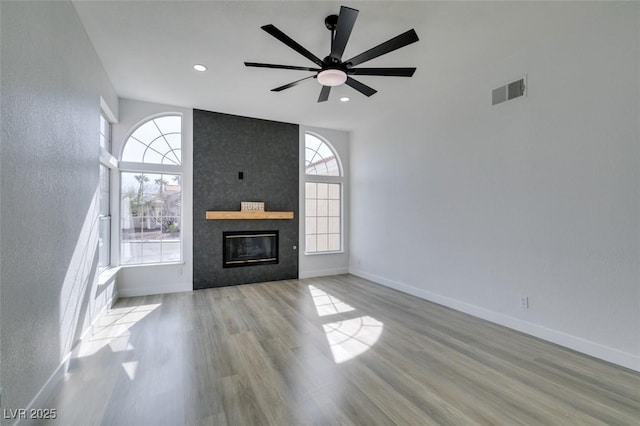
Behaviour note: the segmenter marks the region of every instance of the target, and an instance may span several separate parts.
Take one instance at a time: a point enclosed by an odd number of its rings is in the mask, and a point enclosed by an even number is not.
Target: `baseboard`
[[[189,282],[181,283],[159,285],[154,285],[118,288],[119,297],[133,297],[154,295],[171,293],[193,291],[193,283]]]
[[[350,273],[357,276],[394,289],[471,315],[530,335],[614,364],[640,372],[640,356],[625,352],[591,341],[559,331],[525,321],[458,300],[413,287],[406,284],[357,269],[351,268]]]
[[[311,271],[305,271],[299,273],[299,279],[327,276],[346,274],[350,272],[348,267],[342,267],[344,268],[327,269]]]

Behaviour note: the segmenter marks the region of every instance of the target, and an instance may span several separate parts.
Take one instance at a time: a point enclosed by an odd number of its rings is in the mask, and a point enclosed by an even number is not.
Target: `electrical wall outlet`
[[[528,296],[521,296],[520,299],[520,307],[524,309],[528,309],[529,307],[529,300]]]

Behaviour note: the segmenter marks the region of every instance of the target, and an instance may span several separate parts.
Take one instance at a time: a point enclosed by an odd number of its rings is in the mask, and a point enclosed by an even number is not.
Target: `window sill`
[[[104,270],[98,274],[98,286],[102,286],[114,280],[121,267],[109,267]]]
[[[157,266],[180,266],[185,265],[185,261],[179,261],[175,262],[160,262],[154,263],[132,264],[123,264],[119,267],[121,268],[136,268],[140,267]]]

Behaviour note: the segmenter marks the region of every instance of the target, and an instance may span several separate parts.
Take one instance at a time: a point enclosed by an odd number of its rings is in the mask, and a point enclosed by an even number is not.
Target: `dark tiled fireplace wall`
[[[299,157],[299,125],[250,118],[198,110],[193,111],[194,175],[193,199],[194,261],[194,289],[198,289],[267,281],[298,278],[298,249]],[[279,264],[232,268],[223,268],[223,231],[276,230],[280,233]],[[239,211],[241,201],[264,201],[266,211],[294,211],[294,220],[205,220],[205,212],[209,210],[226,211]],[[244,179],[238,178],[241,172]]]

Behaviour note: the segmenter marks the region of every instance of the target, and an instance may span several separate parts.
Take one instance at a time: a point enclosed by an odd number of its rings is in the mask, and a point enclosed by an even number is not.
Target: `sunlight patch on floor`
[[[149,304],[131,307],[114,308],[101,318],[98,324],[94,325],[94,331],[93,335],[85,337],[74,352],[73,358],[80,358],[90,356],[95,354],[107,346],[114,352],[120,352],[134,349],[129,341],[130,329],[156,309],[162,304]]]
[[[365,316],[333,323],[324,324],[323,328],[330,346],[334,360],[337,364],[347,361],[360,355],[368,350],[376,343],[383,331],[383,323],[369,316]]]
[[[326,323],[322,325],[334,359],[337,364],[350,360],[362,354],[371,348],[378,340],[383,332],[384,324],[376,319],[369,316],[359,316],[334,322]],[[336,297],[310,284],[309,289],[319,317],[347,313],[356,314],[356,308],[342,301]]]
[[[122,366],[130,380],[134,380],[135,379],[135,375],[138,365],[138,361],[131,361],[129,362],[124,362],[123,361]]]
[[[346,312],[353,311],[355,310],[355,308],[343,302],[339,299],[329,294],[324,291],[309,284],[309,289],[313,299],[318,315],[322,317],[323,316]]]

